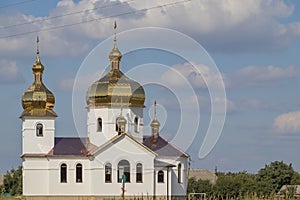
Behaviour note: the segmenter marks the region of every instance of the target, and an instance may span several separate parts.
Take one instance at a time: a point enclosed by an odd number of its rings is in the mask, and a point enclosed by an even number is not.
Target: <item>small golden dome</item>
[[[121,115],[117,118],[116,122],[117,120],[117,125],[120,127],[125,125],[127,122],[127,120],[125,119],[126,118]]]
[[[157,119],[156,116],[156,100],[154,103],[154,117],[150,125],[151,127],[155,129],[155,128],[158,129],[159,129],[160,123]]]
[[[92,84],[88,89],[86,99],[88,107],[99,106],[121,106],[122,103],[125,106],[140,107],[144,107],[145,95],[144,89],[140,84],[124,75],[119,68],[120,62],[122,55],[117,46],[116,41],[116,24],[115,22],[114,32],[115,36],[114,37],[114,45],[112,50],[109,55],[110,63],[110,71],[97,81]]]
[[[120,61],[122,57],[122,55],[117,46],[115,42],[114,45],[114,46],[112,50],[109,55],[109,59],[112,61]]]
[[[160,124],[160,122],[155,118],[154,118],[151,123],[151,127],[154,128],[159,128]]]
[[[124,131],[125,133],[125,128],[127,121],[125,118],[124,116],[123,118],[122,112],[121,110],[121,113],[119,117],[116,119],[118,120],[116,120],[119,132],[123,133]]]
[[[24,110],[21,116],[21,117],[28,116],[48,116],[57,117],[57,115],[53,110],[53,109],[55,102],[55,98],[52,92],[43,84],[42,79],[42,75],[44,68],[44,67],[40,60],[39,55],[39,51],[37,51],[37,53],[36,62],[33,64],[32,69],[34,76],[34,81],[32,85],[26,90],[22,96],[22,106]]]

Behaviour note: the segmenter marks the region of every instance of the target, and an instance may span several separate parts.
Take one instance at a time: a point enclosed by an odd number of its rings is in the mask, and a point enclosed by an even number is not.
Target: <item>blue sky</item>
[[[94,54],[103,50],[99,58],[99,64],[96,58],[91,69],[96,70],[99,74],[88,78],[90,82],[96,80],[107,66],[112,33],[113,21],[117,19],[120,36],[118,41],[120,49],[124,54],[122,61],[122,71],[127,72],[145,64],[144,69],[151,69],[148,74],[139,74],[139,77],[158,80],[165,79],[167,87],[157,84],[145,84],[147,98],[145,104],[145,133],[149,133],[147,126],[150,120],[153,107],[151,105],[155,98],[158,102],[158,118],[164,123],[160,134],[172,141],[182,119],[180,117],[186,110],[180,110],[180,103],[189,104],[188,101],[181,102],[177,99],[178,95],[167,86],[173,87],[184,94],[185,91],[169,71],[159,71],[161,64],[175,70],[190,82],[196,94],[196,101],[200,109],[200,123],[189,119],[190,123],[199,124],[199,129],[187,151],[191,156],[192,168],[206,168],[212,170],[217,166],[220,171],[244,171],[255,172],[271,161],[282,160],[293,165],[296,170],[300,172],[300,160],[298,155],[300,139],[300,93],[298,89],[300,82],[300,63],[299,59],[300,43],[300,2],[295,0],[255,0],[243,1],[195,0],[149,10],[145,12],[136,11],[178,1],[180,0],[146,1],[131,0],[127,1],[91,0],[72,1],[68,0],[35,0],[17,4],[20,0],[7,1],[3,0],[0,4],[0,82],[2,116],[0,122],[1,131],[0,150],[0,172],[4,172],[21,164],[21,121],[19,117],[22,111],[21,96],[33,81],[31,67],[35,59],[35,40],[37,33],[40,38],[41,59],[45,67],[44,82],[54,93],[56,98],[55,110],[58,114],[55,133],[59,136],[78,136],[73,117],[72,102],[73,82],[89,54],[94,49]],[[170,52],[140,46],[141,50],[127,51],[129,38],[130,30],[147,27],[160,27],[178,31],[190,37],[203,46],[218,67],[224,81],[227,96],[224,100],[227,106],[226,121],[220,137],[213,149],[205,158],[200,159],[198,155],[211,117],[211,104],[217,99],[211,99],[208,88],[199,75],[186,62],[195,62],[198,57],[204,62],[205,58],[187,46],[182,45],[182,51],[192,56],[193,60],[187,60]],[[180,41],[158,35],[149,34],[144,36],[154,43],[166,42],[172,47]],[[207,63],[196,62],[195,66],[211,85],[216,80],[210,70],[202,65]],[[102,20],[61,28],[52,28],[98,18]],[[79,14],[60,17],[55,17],[75,12]],[[183,134],[190,134],[191,130],[187,127]],[[130,11],[131,15],[119,15]],[[109,46],[101,46],[106,41]],[[194,100],[187,95],[187,100]],[[87,81],[83,77],[77,79]],[[106,47],[107,53],[103,53]],[[7,36],[19,35],[14,37]]]

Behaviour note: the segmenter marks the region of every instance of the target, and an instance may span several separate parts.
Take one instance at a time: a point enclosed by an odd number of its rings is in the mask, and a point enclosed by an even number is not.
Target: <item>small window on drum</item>
[[[98,118],[97,121],[97,132],[102,132],[102,118]]]
[[[134,119],[134,130],[137,134],[139,131],[139,119],[140,118],[136,117]]]
[[[39,123],[36,125],[36,135],[39,136],[43,136],[43,124]]]

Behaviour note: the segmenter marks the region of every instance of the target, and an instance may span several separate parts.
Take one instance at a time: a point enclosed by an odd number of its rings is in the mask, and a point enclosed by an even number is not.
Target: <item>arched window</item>
[[[62,183],[66,183],[67,181],[67,165],[65,164],[61,164],[60,169],[60,182]]]
[[[158,170],[158,180],[157,178],[158,182],[159,183],[164,183],[164,173],[161,169],[159,172]]]
[[[139,124],[139,120],[138,117],[135,117],[134,120],[134,130],[137,134],[139,131],[139,126],[138,128]]]
[[[136,182],[138,183],[142,183],[143,181],[143,173],[142,164],[140,163],[139,162],[136,166]]]
[[[179,162],[178,167],[178,183],[181,183],[182,181],[181,177],[182,175],[182,166]]]
[[[82,168],[82,164],[77,164],[76,167],[76,183],[82,183],[83,181],[82,172],[83,172]]]
[[[128,161],[126,160],[121,160],[118,164],[118,182],[120,183],[125,180],[125,182],[130,182],[130,165]],[[124,176],[125,174],[125,178]]]
[[[39,136],[43,136],[43,124],[39,123],[36,125],[36,135]]]
[[[108,162],[105,166],[105,182],[107,183],[111,183],[112,181],[112,165],[109,163]]]
[[[97,121],[97,130],[98,132],[102,132],[102,118],[98,118]]]

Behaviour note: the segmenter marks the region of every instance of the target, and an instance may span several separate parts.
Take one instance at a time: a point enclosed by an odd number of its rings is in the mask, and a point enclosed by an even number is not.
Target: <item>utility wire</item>
[[[0,5],[0,9],[14,6],[27,3],[30,2],[35,1],[37,0],[24,0],[26,1],[17,2],[9,4],[8,4],[1,6]]]
[[[89,23],[95,21],[107,19],[120,16],[129,15],[137,13],[155,9],[164,7],[171,6],[178,4],[193,1],[191,0],[184,0],[180,1],[164,4],[151,7],[133,11],[122,13],[117,14],[109,16],[91,19],[91,20],[84,21],[68,24],[57,26],[47,28],[43,29],[25,32],[11,35],[5,36],[1,36],[0,39],[2,39],[20,36],[29,34],[33,33],[37,33],[46,31],[58,29],[62,28],[69,27],[82,24]]]
[[[66,14],[58,15],[50,17],[43,19],[35,20],[28,22],[16,24],[6,26],[2,27],[0,27],[0,30],[14,27],[26,25],[31,24],[38,22],[49,21],[47,20],[58,18],[74,15],[86,12],[94,11],[98,9],[101,9],[109,7],[114,6],[125,3],[128,3],[135,0],[129,0],[127,1],[114,3],[107,5],[97,7],[90,9],[83,10],[75,12],[68,13]]]

